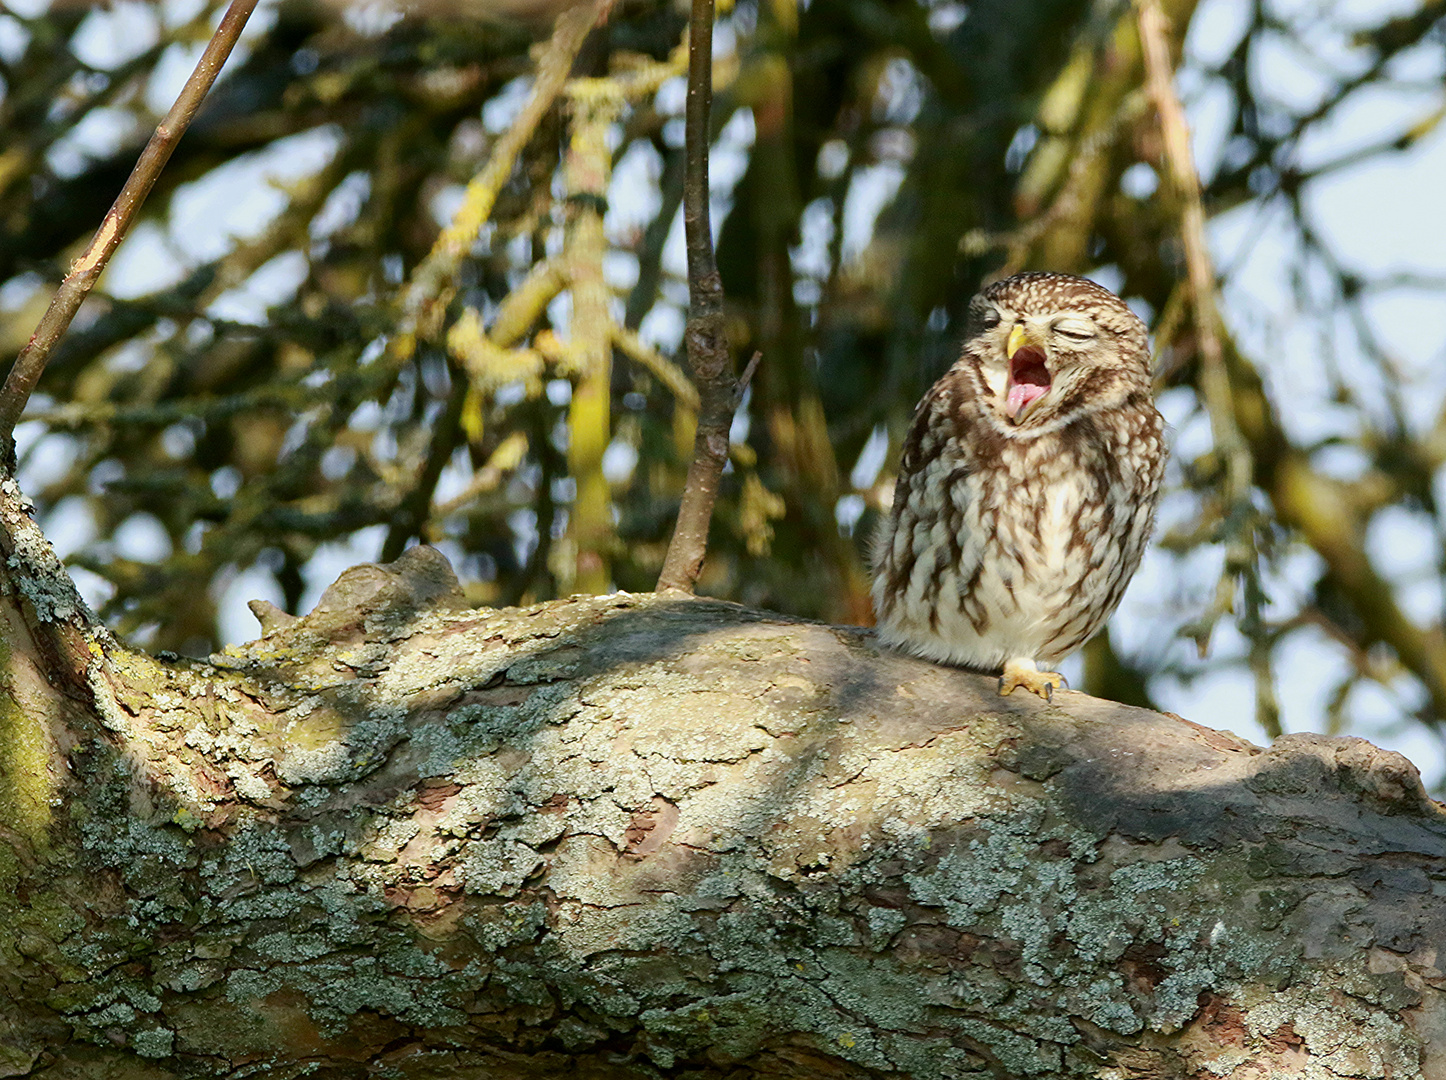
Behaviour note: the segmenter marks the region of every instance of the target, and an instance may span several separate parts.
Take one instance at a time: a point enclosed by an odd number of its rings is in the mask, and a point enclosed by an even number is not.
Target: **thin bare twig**
[[[712,514],[729,448],[729,431],[742,393],[734,374],[723,314],[723,289],[714,254],[709,213],[708,155],[712,81],[712,52],[713,0],[693,0],[689,36],[689,67],[686,109],[684,216],[690,295],[690,312],[685,335],[688,355],[699,393],[700,409],[692,462],[689,469],[675,528],[656,588],[691,593],[703,565]]]
[[[12,474],[15,467],[14,430],[52,352],[133,223],[152,187],[225,63],[258,0],[233,0],[175,103],[158,126],[116,200],[84,253],[73,263],[31,339],[18,356],[0,393],[0,471]]]
[[[762,359],[762,351],[755,351],[738,380],[735,392],[738,400],[741,401],[743,394],[747,389]]]

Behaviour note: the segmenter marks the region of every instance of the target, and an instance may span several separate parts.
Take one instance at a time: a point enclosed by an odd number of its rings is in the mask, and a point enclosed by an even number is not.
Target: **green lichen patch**
[[[51,980],[43,1003],[98,1054],[108,1047],[148,1066],[213,1075],[244,1059],[260,1075],[283,1075],[298,1059],[416,1076],[451,1065],[484,1075],[498,1053],[583,1074],[593,1064],[644,1077],[751,1067],[789,1052],[853,1076],[1107,1078],[1112,1055],[1143,1074],[1221,1076],[1256,1061],[1306,1054],[1319,1076],[1411,1077],[1410,1031],[1394,1017],[1419,1005],[1432,963],[1410,940],[1443,877],[1414,832],[1368,871],[1317,818],[1308,836],[1267,816],[1265,799],[1313,814],[1292,776],[1252,788],[1241,779],[1263,755],[1189,741],[1160,719],[1126,715],[1119,725],[1034,701],[1001,700],[982,679],[869,651],[854,635],[742,617],[726,606],[643,598],[588,598],[511,613],[326,613],[336,637],[294,625],[245,650],[185,718],[186,697],[171,685],[129,715],[185,749],[175,768],[191,778],[147,767],[160,739],[127,756],[98,741],[71,754],[80,789],[67,814],[80,866],[59,900],[31,891],[32,915],[0,954]],[[1128,801],[1134,758],[1108,752],[1137,733],[1148,724],[1147,748],[1181,769],[1148,771],[1149,784],[1180,783],[1150,807]],[[1196,821],[1207,782],[1231,816],[1255,807],[1251,823]],[[249,803],[223,784],[262,783]],[[75,904],[83,877],[94,878],[95,897]],[[1384,846],[1392,833],[1372,824],[1369,844]]]

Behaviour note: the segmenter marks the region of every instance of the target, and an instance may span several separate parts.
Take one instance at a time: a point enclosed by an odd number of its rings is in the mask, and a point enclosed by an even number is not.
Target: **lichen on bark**
[[[1405,761],[1355,740],[1294,736],[1267,750],[1172,717],[1064,693],[1053,704],[999,697],[986,678],[880,652],[867,632],[782,619],[723,603],[656,596],[585,597],[513,611],[466,611],[441,556],[419,548],[395,565],[352,570],[304,620],[268,619],[266,636],[204,662],[159,663],[112,649],[97,682],[108,702],[94,731],[66,741],[64,802],[47,851],[16,860],[17,893],[0,906],[13,933],[0,951],[10,1015],[0,1020],[6,1075],[267,1076],[908,1076],[913,1078],[1195,1076],[1442,1076],[1441,970],[1446,822]]]

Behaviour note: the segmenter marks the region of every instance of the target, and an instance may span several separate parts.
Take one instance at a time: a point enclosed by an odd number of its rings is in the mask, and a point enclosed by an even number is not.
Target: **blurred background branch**
[[[868,622],[867,538],[889,502],[899,440],[922,391],[955,359],[966,302],[981,281],[1025,267],[1082,272],[1121,292],[1152,325],[1160,400],[1176,445],[1157,543],[1113,624],[1069,675],[1091,691],[1266,735],[1279,728],[1356,731],[1404,748],[1439,782],[1446,697],[1446,363],[1446,261],[1438,177],[1446,168],[1446,8],[1435,0],[1325,4],[1050,0],[738,0],[716,12],[707,206],[720,286],[724,374],[758,351],[766,357],[730,425],[700,591],[826,621]],[[393,555],[420,538],[443,546],[478,603],[525,603],[579,590],[650,589],[660,576],[707,403],[683,372],[690,290],[684,222],[687,10],[670,0],[533,4],[347,4],[264,2],[122,248],[55,350],[17,434],[21,480],[86,595],[112,627],[142,645],[200,654],[253,632],[245,599],[303,609],[345,564]],[[43,4],[0,12],[0,346],[17,353],[94,227],[221,17],[220,4]]]
[[[1265,592],[1261,584],[1260,527],[1251,492],[1253,473],[1252,455],[1237,425],[1229,377],[1222,350],[1216,274],[1208,245],[1200,179],[1195,166],[1184,108],[1176,91],[1166,17],[1158,0],[1135,0],[1144,65],[1146,90],[1158,119],[1160,151],[1179,220],[1179,234],[1186,274],[1179,294],[1188,296],[1198,362],[1197,384],[1209,420],[1216,454],[1223,462],[1220,485],[1223,520],[1214,541],[1224,547],[1225,568],[1216,590],[1216,601],[1198,622],[1195,634],[1203,654],[1216,619],[1236,609],[1236,592],[1241,594],[1238,614],[1241,628],[1250,643],[1249,662],[1256,681],[1256,720],[1271,737],[1281,734],[1269,643],[1264,626]]]

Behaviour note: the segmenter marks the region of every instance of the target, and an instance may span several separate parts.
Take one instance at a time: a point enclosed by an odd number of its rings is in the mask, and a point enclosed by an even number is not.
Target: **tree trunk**
[[[35,628],[57,617],[19,583],[3,599],[8,680],[0,697],[0,1077],[730,1077],[1446,1077],[1446,1005],[1437,949],[1446,944],[1446,819],[1406,760],[1356,739],[1287,736],[1268,751],[1178,718],[1062,692],[1051,706],[1022,693],[999,698],[992,679],[880,651],[869,632],[794,621],[717,602],[651,595],[578,598],[522,610],[464,611],[445,560],[418,548],[393,565],[350,570],[305,620],[260,610],[268,636],[204,662],[150,660],[93,633],[87,695],[47,687]]]

